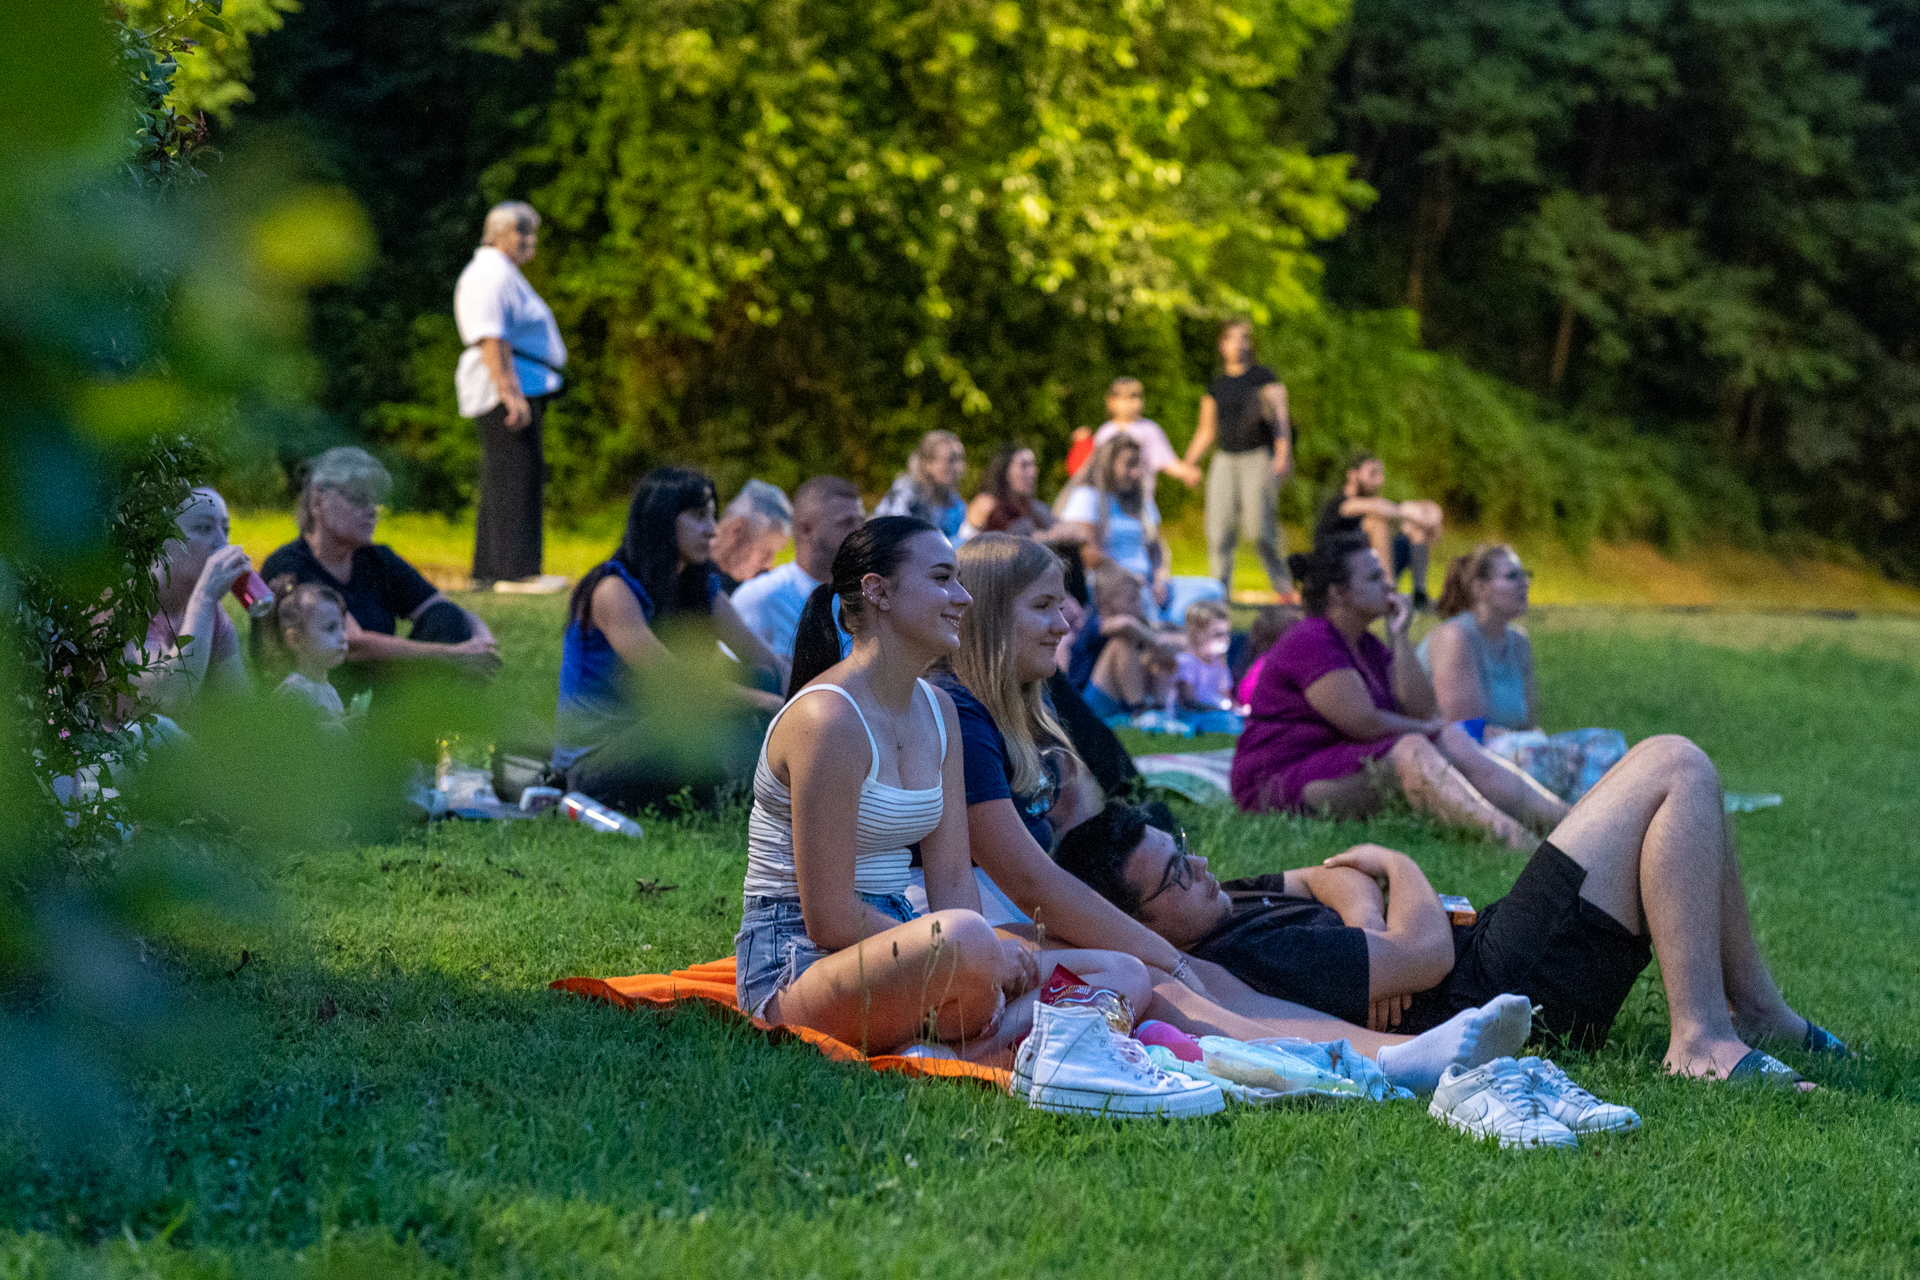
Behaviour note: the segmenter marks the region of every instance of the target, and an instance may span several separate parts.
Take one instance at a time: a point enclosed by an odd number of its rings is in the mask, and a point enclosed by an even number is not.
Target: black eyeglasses
[[[1168,862],[1158,887],[1150,894],[1140,900],[1139,907],[1143,908],[1154,899],[1175,888],[1183,890],[1191,887],[1194,882],[1194,872],[1184,829],[1176,828],[1171,834],[1175,844],[1175,854]]]

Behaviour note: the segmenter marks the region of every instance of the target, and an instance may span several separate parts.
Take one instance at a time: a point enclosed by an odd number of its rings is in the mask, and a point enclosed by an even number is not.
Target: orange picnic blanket
[[[737,1007],[735,958],[729,957],[665,974],[647,974],[608,978],[574,977],[551,982],[551,988],[605,1001],[629,1010],[645,1005],[665,1007],[690,1000],[704,1001],[746,1018]],[[1009,1083],[1009,1072],[956,1060],[863,1054],[853,1046],[812,1028],[768,1023],[757,1018],[747,1018],[755,1028],[776,1041],[798,1038],[834,1061],[860,1063],[876,1071],[896,1071],[909,1076],[972,1079],[1004,1091]]]

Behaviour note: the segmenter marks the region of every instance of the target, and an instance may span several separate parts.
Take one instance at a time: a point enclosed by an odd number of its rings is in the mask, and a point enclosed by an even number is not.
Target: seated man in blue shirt
[[[1541,1008],[1536,1025],[1583,1048],[1601,1045],[1635,980],[1657,949],[1670,1010],[1669,1073],[1801,1085],[1801,1077],[1754,1045],[1783,1041],[1815,1052],[1847,1056],[1846,1046],[1788,1006],[1767,970],[1754,939],[1716,770],[1701,749],[1682,737],[1664,736],[1641,742],[1585,797],[1539,847],[1507,896],[1485,908],[1471,926],[1452,927],[1433,889],[1410,857],[1375,845],[1359,845],[1312,868],[1221,883],[1175,836],[1148,827],[1140,810],[1116,803],[1061,838],[1055,861],[1188,954],[1219,964],[1258,991],[1378,1029],[1417,1033],[1499,993],[1523,993]]]

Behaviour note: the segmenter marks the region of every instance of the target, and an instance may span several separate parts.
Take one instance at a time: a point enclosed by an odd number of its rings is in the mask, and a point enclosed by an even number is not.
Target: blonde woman
[[[975,537],[958,551],[959,581],[974,601],[962,619],[950,673],[938,681],[952,703],[960,736],[969,854],[994,897],[1013,901],[1033,924],[1001,924],[1002,931],[1045,937],[1048,943],[1123,953],[1145,964],[1155,987],[1147,1014],[1195,1034],[1212,1033],[1247,1039],[1287,1034],[1317,1041],[1348,1039],[1398,1082],[1429,1089],[1446,1062],[1482,1060],[1516,1051],[1527,1031],[1512,1006],[1493,1001],[1415,1039],[1373,1031],[1293,1003],[1262,995],[1217,965],[1192,958],[1060,867],[1048,856],[1059,835],[1101,812],[1103,800],[1044,697],[1043,684],[1054,671],[1056,650],[1068,628],[1062,607],[1067,598],[1061,562],[1053,552],[1030,540],[992,532]],[[1325,868],[1319,877],[1329,894],[1360,874],[1344,868]]]
[[[1224,598],[1226,588],[1212,578],[1173,576],[1169,549],[1160,531],[1160,514],[1147,487],[1147,473],[1141,445],[1129,435],[1116,435],[1097,449],[1081,483],[1075,484],[1061,508],[1061,534],[1083,540],[1083,555],[1090,571],[1108,560],[1148,585],[1142,596],[1148,620],[1154,624],[1180,625],[1187,607],[1196,600]]]
[[[965,448],[959,437],[950,432],[936,429],[925,433],[909,460],[908,471],[899,475],[874,510],[874,516],[912,516],[927,521],[950,539],[958,537],[968,507],[957,491],[965,470]]]

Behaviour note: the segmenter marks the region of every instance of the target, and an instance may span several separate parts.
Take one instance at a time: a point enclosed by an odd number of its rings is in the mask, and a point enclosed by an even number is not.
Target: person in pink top
[[[1127,435],[1139,444],[1145,472],[1145,490],[1152,497],[1157,474],[1170,474],[1192,487],[1200,482],[1202,474],[1198,466],[1185,462],[1175,450],[1162,427],[1156,422],[1144,416],[1144,388],[1140,379],[1123,376],[1112,382],[1105,401],[1109,419],[1091,436],[1091,446],[1079,468],[1071,468],[1071,479],[1080,479],[1079,474],[1091,460],[1093,450],[1118,435]]]
[[[1530,849],[1538,840],[1527,830],[1548,831],[1569,812],[1566,804],[1524,774],[1487,753],[1458,725],[1440,716],[1432,686],[1408,642],[1411,604],[1390,589],[1384,568],[1363,536],[1341,534],[1290,560],[1308,616],[1288,629],[1266,656],[1229,776],[1235,801],[1243,809],[1323,810],[1337,817],[1362,817],[1377,811],[1391,794],[1400,793],[1414,809],[1456,825],[1478,829],[1516,849]],[[1386,618],[1391,649],[1368,631],[1372,621]]]

